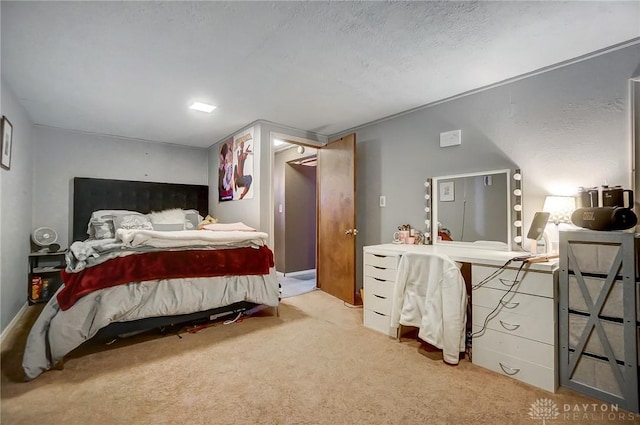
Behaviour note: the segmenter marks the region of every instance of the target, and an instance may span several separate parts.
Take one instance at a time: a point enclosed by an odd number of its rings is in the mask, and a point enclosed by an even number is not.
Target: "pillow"
[[[185,214],[185,229],[193,230],[198,228],[198,224],[202,221],[202,217],[197,210],[184,210]]]
[[[91,219],[100,219],[106,216],[111,216],[121,214],[137,214],[142,215],[141,213],[136,211],[122,210],[97,210],[91,213]]]
[[[183,223],[170,223],[168,224],[164,223],[154,223],[156,224],[152,224],[152,226],[153,230],[162,231],[178,231],[185,230],[185,224]]]
[[[90,220],[88,224],[87,231],[89,238],[96,238],[94,232],[94,226],[92,226],[92,223],[96,223],[96,225],[100,225],[102,221],[112,221],[115,215],[124,214],[136,214],[143,215],[140,213],[135,211],[123,210],[97,210],[92,212]]]
[[[159,212],[151,212],[148,216],[152,224],[175,224],[180,223],[184,224],[186,220],[185,217],[185,213],[182,209],[177,208],[173,209],[164,210]]]
[[[107,239],[115,237],[115,231],[113,221],[110,219],[106,220],[96,219],[92,219],[89,224],[89,232],[90,238],[97,239]]]
[[[115,215],[113,219],[114,230],[121,229],[133,229],[152,230],[154,229],[150,221],[146,216],[139,214],[125,214],[121,215]]]
[[[220,231],[256,231],[256,229],[248,226],[241,222],[234,223],[213,223],[202,226],[202,228],[209,230]]]

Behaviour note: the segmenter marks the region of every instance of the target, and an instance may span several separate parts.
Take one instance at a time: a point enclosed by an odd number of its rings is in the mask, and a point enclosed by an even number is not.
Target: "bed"
[[[208,186],[82,178],[75,178],[73,184],[73,242],[66,254],[66,269],[62,273],[63,284],[45,306],[29,333],[23,359],[23,367],[26,379],[33,379],[61,362],[66,355],[88,340],[110,340],[114,337],[201,319],[207,320],[233,314],[242,314],[262,306],[277,308],[280,300],[279,286],[275,272],[272,252],[266,244],[267,235],[240,223],[201,225],[208,208]]]

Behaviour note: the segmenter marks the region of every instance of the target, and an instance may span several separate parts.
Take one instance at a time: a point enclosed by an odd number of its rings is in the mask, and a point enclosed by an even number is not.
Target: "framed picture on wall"
[[[2,168],[9,170],[11,161],[12,141],[12,125],[5,115],[2,119],[2,132],[1,149],[2,153],[1,158],[1,164]]]
[[[446,202],[451,202],[455,200],[454,191],[454,184],[453,180],[448,182],[441,182],[439,189],[439,200]]]

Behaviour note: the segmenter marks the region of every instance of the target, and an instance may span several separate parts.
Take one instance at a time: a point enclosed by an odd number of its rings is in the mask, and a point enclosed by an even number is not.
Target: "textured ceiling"
[[[356,126],[593,52],[640,36],[640,2],[225,2],[1,2],[1,74],[35,124],[109,135],[194,146],[207,147],[258,118],[329,136]],[[219,107],[208,115],[186,109],[193,100],[211,102]]]

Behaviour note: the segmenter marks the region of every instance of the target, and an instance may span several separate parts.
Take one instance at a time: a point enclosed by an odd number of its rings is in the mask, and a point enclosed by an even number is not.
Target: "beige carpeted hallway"
[[[277,318],[269,308],[236,324],[212,326],[197,333],[165,336],[138,336],[108,347],[83,347],[67,360],[64,370],[47,372],[31,382],[23,382],[20,365],[26,330],[9,335],[2,347],[1,419],[2,425],[35,424],[379,424],[542,424],[542,420],[529,417],[531,405],[541,398],[551,399],[562,415],[546,423],[618,423],[607,418],[591,417],[588,421],[564,417],[562,406],[600,402],[565,389],[554,395],[478,367],[465,360],[455,367],[444,364],[438,352],[427,352],[415,341],[407,339],[401,343],[361,326],[362,309],[352,308],[321,291],[313,291],[300,296],[284,299]],[[35,314],[28,314],[24,321],[33,322]]]

